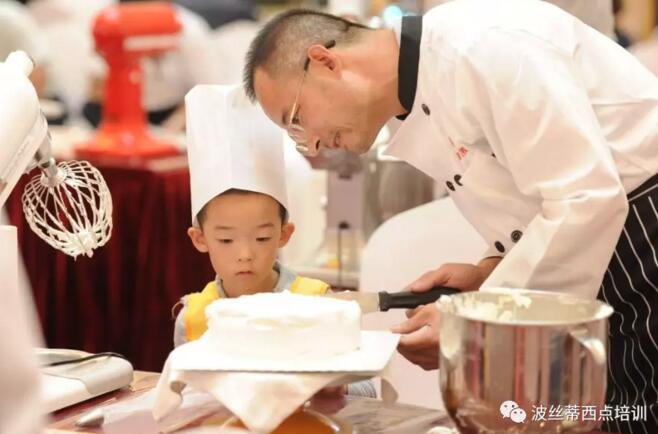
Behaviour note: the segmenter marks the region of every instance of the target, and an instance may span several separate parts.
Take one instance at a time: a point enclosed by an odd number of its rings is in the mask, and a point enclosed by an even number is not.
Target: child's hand
[[[347,403],[346,397],[348,390],[347,385],[338,386],[326,387],[322,389],[314,395],[310,402],[312,408],[324,414],[334,414],[343,408]]]

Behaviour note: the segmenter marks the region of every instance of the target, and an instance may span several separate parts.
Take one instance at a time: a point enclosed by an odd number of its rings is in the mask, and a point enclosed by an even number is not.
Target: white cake
[[[221,299],[214,302],[206,308],[206,316],[208,320],[208,331],[203,338],[211,340],[221,352],[272,359],[320,358],[356,351],[360,344],[361,322],[361,311],[357,302],[337,300],[329,298],[288,293],[264,293],[231,299]]]

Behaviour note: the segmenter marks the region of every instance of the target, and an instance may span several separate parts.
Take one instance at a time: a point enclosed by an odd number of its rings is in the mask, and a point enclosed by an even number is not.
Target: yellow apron
[[[214,301],[220,298],[216,282],[212,281],[200,292],[190,294],[186,297],[187,305],[184,314],[185,335],[188,341],[195,340],[202,336],[207,329],[207,319],[205,315],[205,308]],[[330,286],[326,283],[316,279],[301,277],[297,277],[290,286],[289,290],[293,293],[305,295],[321,295],[325,293]]]

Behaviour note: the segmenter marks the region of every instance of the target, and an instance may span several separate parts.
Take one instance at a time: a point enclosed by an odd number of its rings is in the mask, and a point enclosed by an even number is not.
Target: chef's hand
[[[449,263],[442,265],[438,269],[427,272],[418,279],[409,285],[408,289],[414,292],[423,292],[428,290],[437,285],[455,288],[464,291],[472,291],[477,290],[491,273],[502,258],[498,257],[490,257],[482,260],[479,264]]]
[[[439,312],[433,303],[429,305],[421,306],[413,310],[407,311],[408,320],[392,328],[392,332],[402,334],[398,347],[398,351],[411,362],[421,367],[426,370],[433,370],[438,368],[439,364],[439,346],[438,337],[440,321]]]
[[[346,396],[348,392],[348,388],[346,384],[345,385],[337,386],[326,387],[322,389],[313,396],[310,402],[310,406],[314,409],[325,414],[334,414],[341,410],[347,403]]]
[[[429,304],[407,312],[408,320],[392,328],[392,332],[402,334],[398,347],[398,351],[411,362],[427,370],[437,369],[439,365],[439,343],[438,338],[440,322],[440,313],[434,304]],[[445,264],[436,270],[426,273],[408,287],[415,292],[424,292],[434,286],[439,285],[456,288],[465,291],[473,291],[479,288],[502,258],[496,257],[483,259],[478,265],[468,264]]]

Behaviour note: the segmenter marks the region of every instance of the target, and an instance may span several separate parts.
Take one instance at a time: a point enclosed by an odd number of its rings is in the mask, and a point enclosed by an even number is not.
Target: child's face
[[[231,296],[269,291],[273,290],[272,272],[278,249],[286,245],[295,228],[290,222],[282,225],[278,202],[271,197],[263,194],[253,193],[243,194],[229,193],[215,198],[206,206],[201,230],[194,228],[188,229],[188,233],[198,251],[208,252],[215,272],[222,280],[224,287]]]

